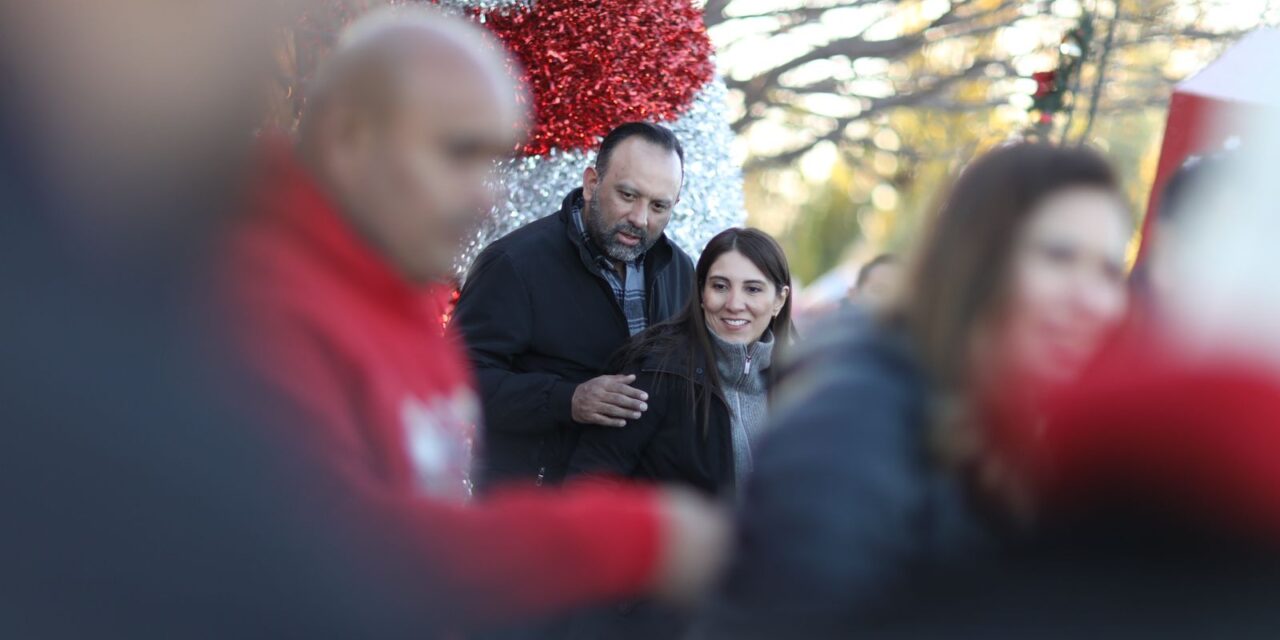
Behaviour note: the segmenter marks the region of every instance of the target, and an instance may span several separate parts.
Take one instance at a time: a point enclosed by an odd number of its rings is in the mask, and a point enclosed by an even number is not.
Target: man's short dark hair
[[[892,265],[897,263],[898,259],[896,255],[889,253],[885,253],[877,256],[863,266],[859,271],[856,279],[855,288],[861,288],[874,270],[879,267],[885,265]]]
[[[639,137],[668,151],[674,152],[680,160],[682,176],[683,176],[684,158],[683,148],[678,139],[672,131],[661,125],[645,122],[628,122],[616,127],[605,136],[600,145],[595,164],[596,172],[602,177],[606,174],[611,156],[614,150],[621,142],[632,137]]]

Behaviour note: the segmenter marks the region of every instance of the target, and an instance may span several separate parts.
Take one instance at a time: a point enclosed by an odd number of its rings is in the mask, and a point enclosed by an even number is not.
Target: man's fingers
[[[597,413],[606,417],[624,419],[637,419],[641,416],[640,412],[626,408],[606,403],[601,403],[597,409]]]
[[[621,428],[626,426],[625,420],[614,418],[597,413],[591,415],[589,422],[599,425],[604,426]]]
[[[642,412],[648,409],[647,403],[635,398],[616,393],[608,393],[602,399],[602,404],[610,405],[624,409],[630,412]]]
[[[626,384],[616,384],[610,386],[608,390],[613,393],[624,395],[637,400],[644,401],[648,401],[648,394],[641,390]]]

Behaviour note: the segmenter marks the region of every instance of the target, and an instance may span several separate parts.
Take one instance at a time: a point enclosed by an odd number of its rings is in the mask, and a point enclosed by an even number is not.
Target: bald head
[[[527,121],[500,45],[477,26],[424,8],[395,8],[373,13],[355,23],[344,33],[336,50],[318,71],[301,121],[300,144],[303,156],[346,215],[367,240],[408,277],[420,282],[448,275],[463,238],[492,206],[493,186],[488,178],[494,161],[510,156],[518,144]]]
[[[447,16],[426,7],[392,7],[371,13],[352,24],[342,33],[337,47],[317,71],[316,77],[309,87],[307,108],[303,115],[302,135],[306,141],[320,133],[314,125],[333,109],[341,109],[356,117],[368,118],[376,125],[391,120],[416,84],[427,84],[430,89],[448,88],[450,91],[431,91],[434,97],[444,98],[459,88],[484,94],[503,120],[522,126],[526,117],[517,98],[519,91],[507,69],[508,61],[500,43],[472,23]]]

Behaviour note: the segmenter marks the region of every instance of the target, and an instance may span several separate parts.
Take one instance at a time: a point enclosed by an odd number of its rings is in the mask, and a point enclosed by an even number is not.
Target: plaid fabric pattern
[[[606,256],[597,251],[586,230],[582,218],[580,206],[574,206],[572,216],[577,230],[582,236],[586,247],[613,291],[616,301],[622,310],[627,321],[629,334],[633,336],[647,329],[646,296],[645,291],[644,254],[640,255],[633,261],[626,264],[625,280],[617,271],[613,262]]]

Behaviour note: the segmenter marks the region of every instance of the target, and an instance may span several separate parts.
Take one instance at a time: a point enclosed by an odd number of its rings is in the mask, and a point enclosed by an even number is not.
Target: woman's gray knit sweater
[[[761,339],[749,345],[731,344],[719,338],[714,332],[710,332],[715,353],[717,368],[725,396],[730,408],[732,440],[735,468],[735,481],[740,490],[752,466],[751,447],[756,441],[764,425],[767,407],[765,370],[770,367],[775,339],[770,331],[765,332]]]

